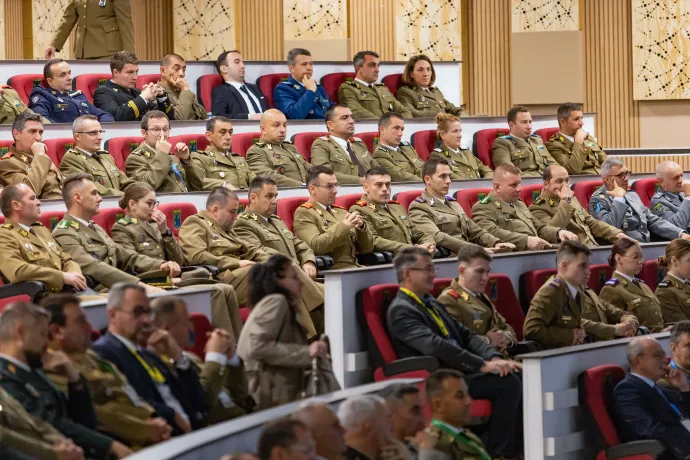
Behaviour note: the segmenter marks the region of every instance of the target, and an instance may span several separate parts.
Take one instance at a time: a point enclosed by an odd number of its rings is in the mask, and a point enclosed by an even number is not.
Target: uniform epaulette
[[[302,204],[301,203],[300,207],[304,207],[305,208],[310,209],[314,207],[314,204],[310,202],[306,202]]]
[[[619,282],[618,278],[613,277],[605,283],[605,287],[606,285],[610,286],[614,286],[618,284]]]
[[[421,196],[417,198],[414,201],[421,203],[425,203],[427,201],[422,197]]]
[[[251,215],[247,213],[244,212],[239,215],[240,220],[241,219],[249,220],[251,219]]]
[[[453,289],[449,289],[447,292],[450,296],[456,299],[457,299],[461,296],[460,295],[457,291]]]
[[[118,220],[117,223],[125,226],[130,224],[131,223],[128,219],[124,218],[122,218]]]
[[[507,139],[511,137],[511,134],[509,133],[497,133],[497,139]]]
[[[666,280],[665,280],[658,283],[658,287],[661,288],[665,288],[670,286],[670,281]]]
[[[534,204],[539,206],[540,205],[544,203],[545,203],[545,201],[544,199],[540,197],[541,198],[539,198],[533,202]]]
[[[80,90],[75,91],[70,93],[69,94],[70,97],[74,97],[78,96],[82,94],[82,91]]]
[[[361,142],[363,141],[359,138],[355,137],[353,137],[349,138],[349,141],[352,142]]]
[[[13,227],[13,225],[8,223],[4,224],[0,227],[7,229],[12,229]]]
[[[563,283],[562,281],[556,278],[555,278],[550,281],[549,286],[557,288],[561,286]]]
[[[374,83],[374,86],[387,86],[384,83],[380,82],[376,83]]]
[[[663,196],[663,192],[662,191],[658,191],[656,192],[655,192],[652,198],[661,198]]]
[[[550,141],[554,141],[558,140],[562,142],[563,142],[563,139],[558,132],[555,132],[549,139]]]
[[[66,229],[70,228],[70,226],[78,230],[79,228],[79,223],[77,222],[73,222],[66,220],[62,219],[56,226],[56,228],[62,229]]]
[[[261,147],[265,146],[266,144],[266,142],[256,139],[254,141],[253,139],[253,144],[258,146]]]
[[[344,210],[345,208],[341,206],[333,204],[331,207],[336,208],[342,209]]]
[[[321,136],[318,138],[324,140],[328,141],[329,140],[329,136],[328,135],[326,136]]]
[[[445,196],[445,199],[448,201],[456,201],[454,197],[450,196]]]
[[[532,132],[531,137],[537,137],[541,138],[541,136],[535,133],[533,133]]]
[[[435,148],[431,151],[442,153],[440,152],[443,152],[443,150],[439,148]]]
[[[37,222],[32,223],[31,226],[36,226],[40,227],[45,226],[42,223],[37,221]]]
[[[359,88],[359,84],[353,79],[349,81],[345,80],[347,81],[345,82],[354,87]]]
[[[367,202],[362,200],[360,201],[358,201],[354,204],[360,205],[358,206],[363,207],[367,205]]]
[[[481,204],[486,204],[490,202],[491,198],[490,196],[487,196],[485,197],[478,202]]]
[[[390,199],[392,200],[389,200],[388,204],[395,204],[399,205],[398,201],[394,200]]]
[[[283,144],[292,144],[292,143],[291,141],[286,139],[286,140],[283,141]]]
[[[274,218],[276,218],[282,221],[282,219],[277,214],[273,214],[269,217]]]
[[[400,144],[402,146],[410,146],[411,144],[407,141],[401,141]]]

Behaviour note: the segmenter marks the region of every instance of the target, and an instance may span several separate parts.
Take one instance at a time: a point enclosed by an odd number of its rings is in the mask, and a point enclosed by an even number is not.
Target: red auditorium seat
[[[330,100],[335,103],[339,102],[337,93],[339,88],[341,84],[347,81],[352,81],[355,77],[355,72],[339,72],[325,75],[322,77],[320,82],[328,96]]]
[[[588,284],[588,287],[594,291],[598,295],[601,289],[608,280],[612,277],[613,269],[609,264],[595,264],[590,266],[591,273]]]
[[[96,89],[101,85],[112,78],[112,74],[83,74],[78,76],[74,77],[73,84],[75,90],[81,90],[87,98],[89,102],[93,103],[93,95]]]
[[[648,260],[644,262],[641,270],[638,277],[645,282],[650,289],[654,292],[657,288],[659,283],[663,280],[664,276],[664,272],[663,268],[659,267],[656,259]]]
[[[658,188],[657,179],[655,178],[649,178],[645,179],[638,179],[632,183],[632,190],[636,192],[645,206],[649,207],[651,203],[651,199]]]
[[[66,211],[45,211],[41,213],[40,221],[44,226],[48,228],[52,231],[58,223],[63,218]]]
[[[0,216],[0,224],[4,224],[5,222],[5,217],[1,215]]]
[[[525,205],[529,206],[535,201],[539,198],[543,185],[541,184],[533,184],[531,185],[526,185],[521,187],[520,198],[525,204]]]
[[[424,190],[415,190],[411,191],[400,192],[393,197],[405,210],[408,210],[410,204],[422,194]]]
[[[176,143],[181,142],[185,143],[189,148],[191,152],[202,151],[206,149],[209,143],[204,134],[185,134],[181,135],[171,136],[168,141],[173,145],[173,150]]]
[[[204,351],[207,340],[208,339],[207,335],[213,331],[213,328],[208,317],[202,313],[194,312],[189,314],[189,318],[194,334],[194,342],[189,350],[198,356],[203,358],[205,354]]]
[[[143,75],[139,75],[137,78],[136,85],[137,88],[141,88],[147,84],[152,83],[156,84],[155,83],[159,82],[161,78],[161,74],[147,74]]]
[[[477,202],[484,198],[491,192],[492,188],[473,188],[469,189],[458,190],[454,195],[455,198],[469,217],[471,219],[471,210],[473,205]]]
[[[337,196],[335,201],[335,205],[341,206],[347,210],[358,201],[360,201],[363,193],[356,193],[354,194],[350,194]]]
[[[520,279],[519,283],[520,287],[521,303],[524,311],[528,311],[531,300],[537,292],[549,278],[557,273],[557,269],[539,269],[526,272],[520,275]]]
[[[486,294],[494,304],[498,312],[503,316],[506,321],[515,331],[518,340],[523,340],[523,327],[525,316],[513,286],[511,279],[505,274],[491,274],[485,290]]]
[[[275,74],[269,74],[260,76],[256,81],[256,83],[263,95],[269,108],[274,108],[273,93],[274,88],[282,81],[284,81],[288,79],[290,75],[289,73],[277,73]]]
[[[434,281],[434,286],[431,290],[430,294],[435,297],[440,296],[444,289],[448,287],[453,282],[453,278],[436,278]]]
[[[491,157],[491,148],[494,141],[497,137],[507,134],[511,131],[507,128],[495,128],[493,129],[486,129],[477,131],[474,135],[473,146],[475,155],[486,165],[494,169]]]
[[[134,150],[144,141],[143,137],[137,136],[127,136],[125,137],[118,137],[109,139],[105,143],[105,150],[108,151],[113,158],[116,164],[120,170],[125,171],[125,162],[127,158],[131,153]]]
[[[99,213],[93,217],[93,221],[98,225],[104,229],[108,235],[110,235],[112,228],[116,221],[124,217],[125,213],[122,209],[118,208],[107,208],[105,209],[101,209]]]
[[[246,322],[251,312],[251,308],[247,307],[242,307],[238,309],[243,323],[247,323]]]
[[[207,112],[211,112],[212,108],[212,91],[214,87],[219,86],[223,83],[222,77],[218,74],[214,74],[210,75],[206,75],[202,76],[197,79],[197,96]]]
[[[25,74],[23,75],[18,75],[11,77],[7,80],[7,84],[17,91],[24,104],[29,105],[29,97],[34,87],[40,86],[47,87],[47,83],[42,74]]]
[[[247,198],[240,198],[238,204],[238,214],[241,213],[248,207],[249,203],[249,199]]]
[[[187,217],[197,214],[197,210],[194,204],[185,202],[181,202],[179,203],[172,203],[160,204],[158,209],[166,215],[166,221],[168,226],[172,231],[177,238],[179,229],[182,224]]]
[[[436,138],[436,130],[421,130],[423,131],[418,131],[412,134],[411,139],[411,143],[418,155],[423,161],[427,161],[430,156],[430,152],[435,148]]]
[[[296,210],[302,203],[306,202],[310,199],[305,196],[298,196],[296,197],[292,197],[280,198],[277,202],[276,214],[283,220],[289,230],[293,231],[293,224],[294,214]]]
[[[9,148],[13,145],[14,141],[12,140],[0,140],[0,158],[5,155],[9,152]]]
[[[364,132],[362,133],[358,133],[353,136],[360,139],[366,144],[366,146],[370,153],[373,153],[375,148],[378,143],[379,139],[379,132]]]
[[[247,150],[253,145],[253,140],[260,140],[261,132],[250,132],[248,133],[244,133],[236,134],[232,136],[232,145],[231,152],[239,154],[246,157]]]
[[[304,132],[293,135],[291,140],[300,154],[309,162],[311,158],[311,147],[313,143],[316,138],[329,135],[327,132]]]
[[[539,135],[544,143],[548,140],[549,140],[551,136],[558,132],[560,128],[556,127],[551,127],[549,128],[543,128],[535,131],[534,134],[535,134]]]
[[[578,376],[578,388],[579,404],[585,417],[586,437],[595,449],[596,455],[596,460],[654,460],[663,452],[664,447],[659,441],[653,440],[636,441],[629,443],[622,443],[608,409],[613,405],[611,401],[614,387],[624,378],[625,372],[622,367],[615,365],[602,365],[589,369]]]
[[[75,147],[75,139],[71,138],[62,138],[50,139],[43,141],[47,148],[47,153],[55,165],[59,167],[59,165],[66,152],[71,149]]]
[[[403,75],[401,73],[397,74],[391,74],[383,77],[382,81],[388,88],[390,92],[394,95],[396,94],[398,89],[402,84],[402,79]]]
[[[589,201],[595,190],[603,185],[603,180],[591,180],[589,181],[585,181],[574,184],[573,189],[574,195],[578,200],[584,208],[589,209]]]

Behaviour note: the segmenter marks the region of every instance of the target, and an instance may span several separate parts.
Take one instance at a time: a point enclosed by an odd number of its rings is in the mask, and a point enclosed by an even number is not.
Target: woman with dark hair
[[[425,55],[417,55],[410,58],[405,68],[402,78],[402,86],[396,91],[396,98],[404,107],[409,109],[415,118],[433,118],[440,112],[460,116],[463,110],[445,99],[441,91],[437,87],[431,86],[435,83],[436,74],[431,60]]]
[[[264,409],[291,402],[299,398],[305,389],[305,372],[312,366],[314,358],[322,358],[322,364],[328,363],[328,348],[326,342],[317,340],[309,344],[304,329],[300,324],[297,317],[297,310],[301,296],[301,282],[292,259],[282,254],[274,254],[268,261],[252,266],[249,272],[249,300],[252,311],[241,331],[237,347],[237,354],[243,359],[248,377],[250,393],[256,402],[258,410]]]
[[[601,299],[612,304],[616,307],[634,314],[638,318],[640,325],[648,328],[652,333],[661,332],[664,328],[664,322],[659,301],[654,293],[643,281],[635,277],[640,273],[644,260],[644,254],[638,242],[627,238],[620,238],[613,245],[608,260],[609,264],[614,268],[613,277],[605,283],[599,295]]]
[[[690,286],[688,282],[690,278],[690,241],[679,238],[670,242],[666,247],[664,256],[659,257],[658,261],[659,267],[667,269],[666,277],[659,284],[655,292],[662,306],[662,312],[665,323],[670,323],[690,320]]]

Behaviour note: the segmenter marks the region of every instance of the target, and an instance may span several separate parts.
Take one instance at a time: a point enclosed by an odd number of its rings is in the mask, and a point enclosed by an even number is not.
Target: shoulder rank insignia
[[[618,278],[613,277],[605,283],[605,287],[606,285],[610,286],[614,286],[618,284],[619,282]]]
[[[449,196],[445,196],[445,199],[450,202],[451,201],[455,201],[455,198],[453,196],[447,195]]]
[[[352,142],[361,142],[363,141],[359,138],[355,137],[353,137],[349,138],[349,141]]]
[[[248,220],[250,219],[250,215],[248,213],[244,213],[244,212],[239,215],[240,220],[241,219]]]
[[[461,296],[460,295],[457,291],[453,289],[450,289],[447,291],[448,295],[449,295],[454,298],[457,299]]]
[[[259,140],[253,140],[253,143],[258,146],[261,147],[265,146],[267,144],[263,141]]]
[[[422,197],[421,196],[417,198],[414,201],[421,203],[425,203],[427,201]]]
[[[12,229],[13,227],[13,225],[8,223],[4,224],[0,227],[7,229]]]
[[[331,207],[333,208],[344,209],[342,210],[346,209],[341,206],[333,204]]]
[[[533,133],[532,132],[531,137],[536,137],[541,139],[541,136],[535,133]]]
[[[360,201],[358,201],[354,204],[356,204],[361,207],[367,206],[367,202],[362,200]]]
[[[479,201],[482,204],[486,204],[490,202],[491,198],[490,196],[487,196],[483,198]]]
[[[122,218],[118,220],[117,223],[125,226],[130,224],[130,222],[129,220],[125,218]]]
[[[463,301],[468,301],[469,299],[469,294],[467,292],[463,291],[464,292],[460,293],[460,297],[461,297]]]
[[[33,223],[32,222],[31,226],[36,226],[40,227],[45,226],[40,222],[38,221]]]
[[[558,288],[559,287],[564,283],[559,279],[555,278],[549,283],[549,286]]]
[[[661,282],[658,285],[659,288],[665,288],[669,287],[671,283],[670,282],[669,280],[665,280]],[[676,287],[678,287],[677,285]]]
[[[539,199],[538,197],[538,199],[534,201],[534,204],[538,206],[543,204],[545,201],[544,199],[540,197]]]
[[[60,229],[67,229],[71,226],[72,222],[63,219],[58,223],[56,227]],[[74,222],[77,226],[76,229],[78,229],[78,223]]]
[[[434,148],[433,151],[436,152],[442,153],[443,151],[442,149],[438,148]]]
[[[314,207],[314,204],[310,202],[306,202],[302,204],[301,203],[300,207],[304,207],[305,208],[310,209]]]

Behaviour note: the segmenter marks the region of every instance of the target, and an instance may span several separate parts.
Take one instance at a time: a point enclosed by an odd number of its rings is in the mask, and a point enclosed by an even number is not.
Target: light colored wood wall
[[[581,0],[512,0],[512,29],[513,33],[526,32],[559,31],[572,31],[580,29],[580,4]]]
[[[30,48],[31,58],[36,59],[44,59],[45,48],[50,44],[66,8],[71,0],[32,0],[30,7],[31,15],[31,29],[24,32],[29,32],[31,40],[25,42],[25,49]],[[64,59],[72,59],[74,55],[73,50],[73,33],[65,43],[58,56]]]
[[[690,170],[690,155],[654,155],[646,156],[642,155],[638,156],[620,156],[612,155],[612,157],[620,158],[633,173],[655,173],[658,164],[664,161],[672,161],[677,163],[686,171]]]
[[[248,60],[284,60],[283,54],[283,15],[282,0],[236,0],[238,37],[238,48],[242,53],[244,58]]]
[[[351,48],[354,52],[362,50],[371,50],[377,52],[383,60],[391,61],[396,59],[395,14],[395,0],[350,0],[349,4]]]
[[[173,12],[170,0],[131,0],[132,12],[132,17],[134,25],[134,36],[137,59],[142,60],[159,60],[165,55],[174,51],[173,38]]]
[[[22,7],[22,0],[4,0],[4,6],[3,10],[4,16],[3,26],[4,28],[5,52],[5,59],[24,59],[23,47],[24,37]]]
[[[173,0],[172,17],[173,44],[174,52],[182,56],[187,60],[215,60],[223,51],[235,49],[237,41],[235,0],[226,0],[211,2],[204,0]]]

